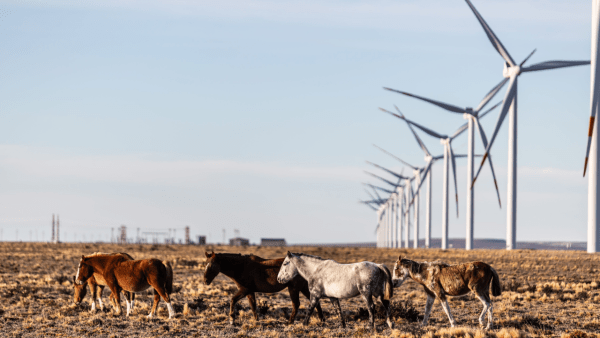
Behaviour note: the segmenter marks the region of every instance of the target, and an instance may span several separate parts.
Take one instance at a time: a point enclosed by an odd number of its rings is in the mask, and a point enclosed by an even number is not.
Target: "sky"
[[[357,201],[369,198],[361,182],[385,185],[367,176],[364,169],[391,178],[364,162],[368,160],[400,172],[403,165],[373,147],[374,143],[416,166],[424,163],[423,154],[404,123],[378,110],[398,106],[407,117],[441,133],[449,135],[467,120],[425,103],[384,90],[386,86],[460,106],[476,106],[486,93],[502,79],[502,62],[464,0],[293,1],[178,1],[148,0],[142,1],[6,0],[0,6],[0,176],[0,240],[49,240],[52,214],[60,215],[62,241],[110,241],[111,229],[126,225],[132,238],[136,230],[162,232],[174,229],[178,239],[187,225],[193,237],[206,234],[210,243],[232,237],[235,230],[255,244],[263,237],[284,237],[288,243],[375,242],[376,213]],[[587,228],[587,178],[582,177],[589,116],[589,65],[575,68],[528,73],[519,78],[517,241],[586,241]],[[518,63],[537,47],[528,64],[549,60],[590,60],[591,1],[525,0],[473,0],[476,7]],[[488,168],[484,168],[475,191],[475,238],[506,238],[506,208],[499,209]],[[450,238],[465,238],[466,165],[464,160],[458,162],[459,218],[451,201]],[[492,150],[502,203],[506,205],[507,125],[505,121]],[[441,237],[442,171],[440,164],[433,166],[432,237]],[[440,141],[420,133],[432,154],[442,154]],[[452,142],[455,153],[466,153],[467,135]],[[489,136],[499,110],[481,120]],[[492,102],[500,102],[505,89]],[[478,138],[475,151],[483,151]],[[419,228],[424,235],[424,215]]]

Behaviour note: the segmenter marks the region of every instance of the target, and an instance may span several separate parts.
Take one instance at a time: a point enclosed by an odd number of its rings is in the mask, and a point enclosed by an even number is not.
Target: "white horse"
[[[310,296],[310,306],[303,324],[307,325],[313,310],[321,297],[328,297],[337,309],[341,319],[342,327],[346,327],[339,300],[354,297],[361,295],[366,302],[371,325],[375,330],[374,315],[374,308],[372,296],[378,298],[385,308],[386,314],[386,321],[389,327],[393,327],[390,317],[389,301],[393,295],[393,285],[390,271],[384,265],[371,262],[364,262],[349,264],[340,264],[332,260],[326,260],[319,257],[303,254],[293,254],[288,251],[287,255],[278,274],[277,279],[279,283],[285,284],[299,274],[308,281]]]

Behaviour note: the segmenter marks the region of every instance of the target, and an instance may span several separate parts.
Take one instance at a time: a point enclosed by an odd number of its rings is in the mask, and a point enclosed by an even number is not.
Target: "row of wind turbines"
[[[431,247],[431,215],[432,169],[434,163],[443,159],[442,229],[441,248],[448,249],[449,199],[449,165],[452,169],[457,215],[459,210],[456,174],[456,159],[467,158],[466,240],[465,249],[473,249],[474,217],[474,185],[486,161],[488,161],[497,194],[500,208],[502,205],[490,152],[499,131],[506,117],[509,116],[508,189],[506,249],[516,249],[517,173],[517,84],[519,75],[530,72],[591,64],[590,61],[547,61],[525,66],[535,49],[521,63],[516,63],[487,23],[469,0],[465,0],[479,22],[492,45],[504,60],[503,79],[485,95],[476,108],[468,107],[464,108],[390,88],[384,89],[420,100],[437,106],[449,112],[462,115],[467,122],[450,135],[436,132],[405,117],[396,106],[394,112],[381,108],[379,109],[405,122],[425,156],[425,164],[421,167],[412,165],[382,149],[378,148],[407,166],[412,170],[412,176],[405,176],[403,172],[397,173],[373,163],[367,162],[393,176],[393,181],[367,171],[368,174],[386,184],[386,188],[367,183],[371,191],[367,190],[370,200],[360,201],[377,212],[377,247],[410,247],[410,229],[412,225],[413,232],[413,247],[417,249],[419,241],[419,202],[423,183],[427,180],[425,212],[425,247]],[[497,121],[489,140],[479,120],[499,106],[501,106]],[[415,129],[440,140],[443,150],[441,154],[434,156],[424,144]],[[466,131],[468,136],[467,154],[456,154],[451,143]],[[508,82],[508,87],[503,100],[487,110],[483,111],[488,104]],[[474,154],[475,128],[477,130],[485,152],[481,155]],[[478,171],[474,172],[474,157],[482,157]],[[411,225],[411,213],[413,220]]]

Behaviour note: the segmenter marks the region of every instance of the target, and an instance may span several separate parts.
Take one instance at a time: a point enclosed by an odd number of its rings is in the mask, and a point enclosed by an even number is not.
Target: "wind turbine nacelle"
[[[515,76],[520,74],[521,73],[521,69],[520,66],[517,65],[513,66],[509,66],[505,61],[503,71],[503,77],[508,78],[509,78],[514,75]]]

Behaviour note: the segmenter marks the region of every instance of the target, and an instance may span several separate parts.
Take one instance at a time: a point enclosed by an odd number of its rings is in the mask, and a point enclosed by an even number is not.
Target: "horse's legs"
[[[160,295],[157,291],[156,288],[153,293],[154,293],[154,296],[153,305],[149,314],[147,317],[148,318],[152,318],[154,314],[156,314],[158,306],[160,299]]]
[[[288,323],[291,324],[294,322],[300,303],[299,296],[299,291],[291,286],[289,286],[288,289],[289,294],[293,305],[292,312],[289,319]]]
[[[341,320],[342,328],[346,328],[346,324],[345,321],[341,307],[340,303],[338,298],[334,298],[330,297],[331,302],[334,304],[337,309]]]
[[[105,286],[99,285],[93,288],[97,290],[97,294],[95,291],[94,295],[94,298],[97,299],[100,310],[103,310],[104,308],[102,301],[102,294],[104,287]]]
[[[488,296],[490,295],[485,292],[480,292],[476,289],[473,289],[473,292],[480,301],[482,302],[483,306],[483,310],[478,319],[481,327],[484,327],[484,319],[487,312],[488,316],[488,324],[486,328],[487,329],[491,329],[492,327],[492,314],[493,308],[490,297]]]
[[[115,302],[114,307],[117,315],[121,315],[122,311],[121,309],[120,298],[120,289],[117,284],[109,287],[111,290],[112,296],[114,296]]]
[[[124,292],[126,303],[126,316],[129,316],[131,311],[130,296],[129,292],[125,291]]]
[[[234,310],[235,306],[236,303],[242,298],[248,294],[248,291],[245,289],[239,289],[237,293],[233,295],[233,296],[230,303],[230,310],[229,314],[230,318],[230,324],[232,325],[234,324],[235,314]]]
[[[382,304],[386,313],[386,322],[390,328],[391,329],[393,329],[393,324],[390,318],[390,301],[384,299],[383,294],[382,294],[377,297]]]
[[[451,327],[454,327],[456,323],[451,313],[449,305],[445,296],[443,294],[442,297],[437,296],[440,299],[441,305],[448,317],[451,324]]]
[[[422,324],[424,326],[426,326],[428,322],[429,317],[431,312],[432,306],[435,300],[435,296],[430,294],[427,294],[427,300],[425,306],[425,312]]]
[[[252,292],[252,293],[247,294],[247,297],[252,311],[254,315],[256,321],[258,321],[258,315],[256,309],[256,302],[255,293]]]
[[[317,302],[316,307],[318,315],[322,323],[325,319],[320,303],[320,302]],[[307,286],[306,288],[303,288],[300,290],[306,298],[310,301],[311,298],[310,293]]]
[[[132,311],[134,307],[135,297],[135,293],[133,292],[129,292],[129,296],[131,305],[131,309]]]
[[[319,297],[318,297],[315,295],[311,294],[309,308],[306,317],[304,321],[304,325],[308,325],[310,318],[314,309],[317,304],[319,304]]]
[[[375,329],[374,316],[374,305],[372,297],[368,289],[364,290],[360,290],[363,298],[367,304],[367,308],[369,315],[369,321],[371,325],[372,328]]]

